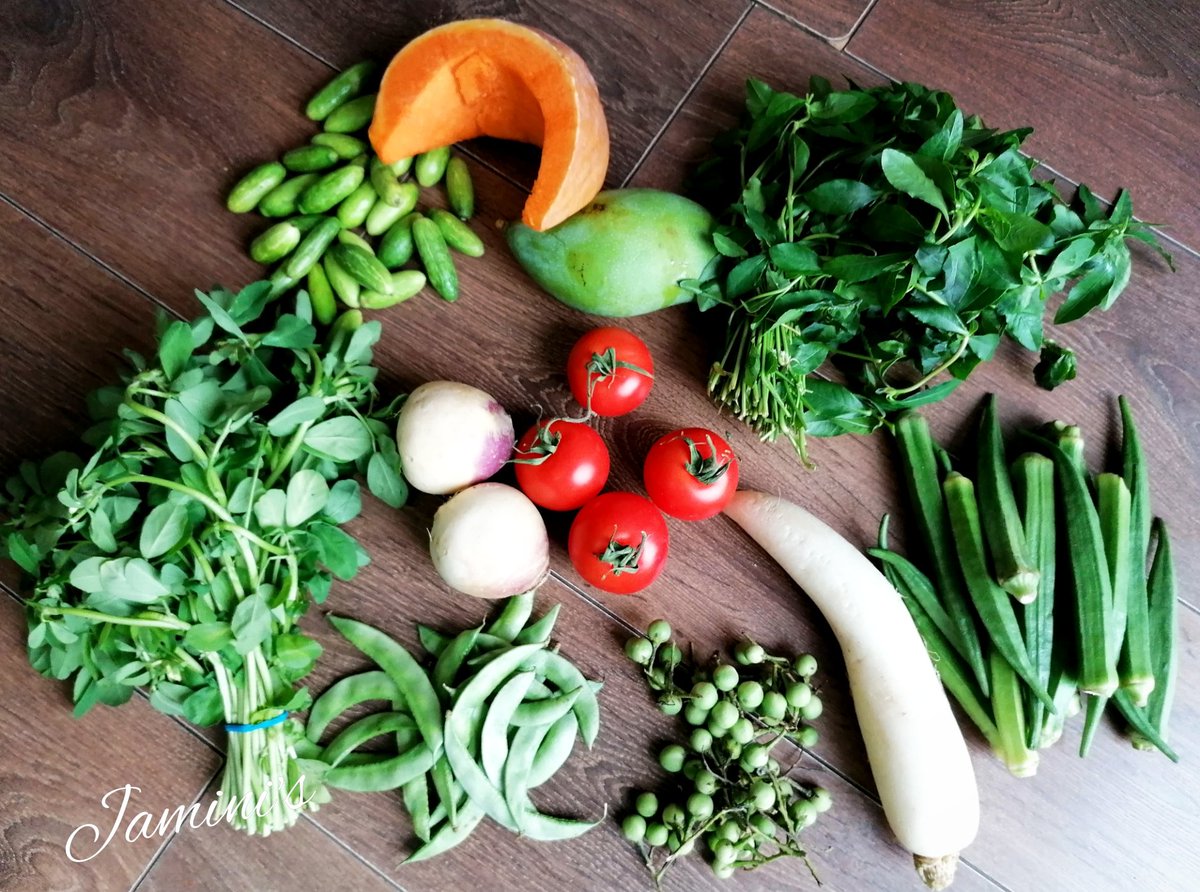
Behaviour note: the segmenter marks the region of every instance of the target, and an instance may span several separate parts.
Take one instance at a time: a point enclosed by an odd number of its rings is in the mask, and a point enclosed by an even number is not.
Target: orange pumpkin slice
[[[583,60],[561,41],[532,28],[495,18],[457,21],[431,30],[409,43],[391,60],[382,80],[369,133],[374,150],[385,163],[482,135],[540,145],[542,153],[538,174],[522,214],[523,223],[538,231],[552,227],[588,204],[603,187],[609,156],[608,131],[596,84]]]

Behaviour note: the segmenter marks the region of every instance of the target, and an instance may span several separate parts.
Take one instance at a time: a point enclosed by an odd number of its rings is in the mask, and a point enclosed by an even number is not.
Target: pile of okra
[[[364,61],[341,72],[311,99],[304,110],[309,119],[323,123],[323,131],[313,136],[309,144],[286,151],[279,160],[256,166],[235,185],[227,197],[227,209],[236,213],[259,212],[263,217],[280,219],[253,239],[248,252],[257,263],[276,266],[270,276],[277,296],[304,282],[316,321],[328,325],[336,315],[338,302],[350,308],[382,309],[412,298],[428,283],[446,301],[459,298],[458,276],[449,248],[474,258],[484,254],[484,243],[465,223],[474,215],[474,189],[465,160],[445,146],[385,165],[374,153],[364,135],[373,114],[376,96],[368,91],[374,83],[376,65]],[[417,211],[421,190],[444,182],[450,211],[435,207],[426,214]],[[423,269],[403,269],[416,255]]]
[[[912,560],[887,549],[887,517],[880,528],[880,547],[871,551],[903,598],[949,692],[1015,776],[1029,776],[1037,770],[1038,752],[1061,738],[1065,719],[1085,708],[1080,755],[1086,755],[1106,704],[1113,703],[1130,729],[1134,746],[1177,757],[1165,740],[1175,672],[1175,582],[1166,524],[1152,515],[1147,470],[1133,417],[1124,396],[1119,401],[1122,424],[1120,471],[1090,474],[1084,459],[1084,442],[1079,428],[1055,422],[1003,442],[994,396],[983,407],[973,454],[957,464],[932,438],[925,419],[914,413],[899,419],[895,429],[915,536],[910,537]]]

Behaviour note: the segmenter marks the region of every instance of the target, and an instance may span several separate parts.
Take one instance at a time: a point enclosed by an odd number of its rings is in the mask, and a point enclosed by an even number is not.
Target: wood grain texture
[[[880,0],[850,43],[848,51],[896,79],[914,79],[952,92],[964,108],[996,127],[1034,126],[1026,150],[1077,182],[1082,180],[1110,199],[1119,188],[1130,188],[1138,217],[1165,225],[1167,231],[1194,249],[1200,248],[1200,215],[1193,194],[1200,170],[1195,144],[1200,128],[1200,23],[1193,5],[1167,2],[1129,3],[1118,0],[1018,0],[950,0]]]
[[[38,675],[27,663],[24,644],[25,621],[20,606],[6,593],[0,592],[0,736],[4,755],[0,767],[0,890],[7,892],[114,892],[128,890],[165,840],[140,838],[135,828],[131,843],[124,836],[135,813],[145,810],[153,816],[150,826],[154,828],[165,811],[189,805],[202,791],[218,766],[211,750],[170,719],[155,712],[143,698],[136,697],[119,709],[98,707],[79,719],[73,718],[69,693],[62,684]],[[137,786],[111,843],[100,850],[120,812],[126,784]],[[76,836],[71,852],[81,863],[69,861],[65,847],[76,827],[95,825],[95,833],[86,829]],[[106,807],[101,798],[116,789]]]
[[[285,833],[277,833],[267,838],[253,837],[234,831],[227,825],[186,829],[174,839],[133,892],[236,892],[284,889],[302,890],[347,889],[356,892],[395,892],[399,889],[330,838],[309,820],[301,819]],[[216,786],[210,786],[201,803],[206,810],[215,795]]]
[[[407,42],[430,27],[460,18],[499,17],[540,28],[567,43],[587,62],[599,88],[611,135],[610,185],[620,184],[749,4],[744,0],[635,0],[623,3],[596,3],[585,0],[444,0],[434,3],[407,0],[385,4],[361,0],[240,0],[239,4],[334,66],[343,67],[368,56],[387,60]],[[535,154],[492,143],[475,149],[524,183],[532,183],[536,168]]]
[[[838,48],[844,46],[851,36],[855,26],[872,5],[872,0],[760,0],[762,5],[775,10],[793,19],[804,27],[811,30]]]

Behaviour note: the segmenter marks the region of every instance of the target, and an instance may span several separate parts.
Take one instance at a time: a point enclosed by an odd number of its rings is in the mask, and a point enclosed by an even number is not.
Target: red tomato
[[[737,489],[739,475],[737,459],[728,443],[714,432],[700,428],[686,428],[668,434],[657,441],[648,452],[644,465],[644,481],[647,493],[656,506],[669,515],[687,521],[706,519],[719,513],[728,503]]]
[[[581,422],[554,419],[540,422],[529,429],[517,443],[515,458],[515,473],[519,488],[536,504],[549,510],[564,511],[577,509],[596,496],[604,488],[610,469],[609,452],[602,438],[593,428]]]
[[[667,558],[669,536],[666,522],[659,510],[645,497],[625,492],[611,492],[599,496],[589,502],[579,511],[571,526],[568,543],[569,555],[576,570],[585,581],[605,591],[617,594],[629,594],[640,591],[650,585],[660,573]]]
[[[647,345],[634,334],[616,327],[603,327],[586,332],[574,345],[567,362],[568,382],[573,396],[578,403],[600,416],[618,416],[631,412],[644,402],[653,384],[653,363]]]

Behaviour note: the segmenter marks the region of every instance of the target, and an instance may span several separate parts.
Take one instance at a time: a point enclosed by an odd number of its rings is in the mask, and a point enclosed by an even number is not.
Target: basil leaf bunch
[[[320,657],[321,645],[295,628],[311,601],[324,601],[334,578],[351,579],[369,559],[364,549],[340,527],[361,512],[360,475],[374,492],[394,507],[403,503],[407,494],[390,426],[395,406],[377,406],[372,349],[381,334],[379,322],[364,323],[356,310],[343,316],[320,338],[304,291],[287,310],[270,301],[270,284],[261,281],[236,292],[196,293],[206,312],[192,322],[162,320],[154,357],[126,351],[130,366],[120,385],[101,388],[87,400],[93,424],[83,436],[91,454],[58,453],[39,463],[24,462],[0,501],[0,544],[33,581],[26,601],[29,661],[43,675],[72,681],[76,715],[98,704],[120,705],[140,686],[148,690],[153,707],[199,724],[253,724],[308,705],[310,695],[296,685]],[[281,829],[296,821],[300,770],[292,745],[298,722],[230,736],[222,793],[233,825],[255,834]]]
[[[943,398],[981,362],[992,357],[1004,335],[1031,351],[1041,349],[1046,300],[1073,283],[1054,320],[1063,324],[1112,305],[1131,277],[1128,239],[1139,239],[1163,253],[1149,226],[1133,219],[1130,196],[1123,191],[1108,213],[1085,186],[1079,186],[1076,208],[1065,203],[1051,183],[1033,178],[1034,161],[1019,152],[1029,129],[998,132],[957,108],[951,96],[913,83],[836,91],[817,77],[804,97],[776,90],[750,79],[742,122],[713,141],[713,153],[693,174],[694,193],[719,217],[713,240],[722,258],[713,278],[680,283],[696,295],[701,310],[720,310],[725,332],[723,351],[707,382],[714,400],[754,427],[766,440],[785,435],[805,458],[805,437],[870,432],[904,410]]]

